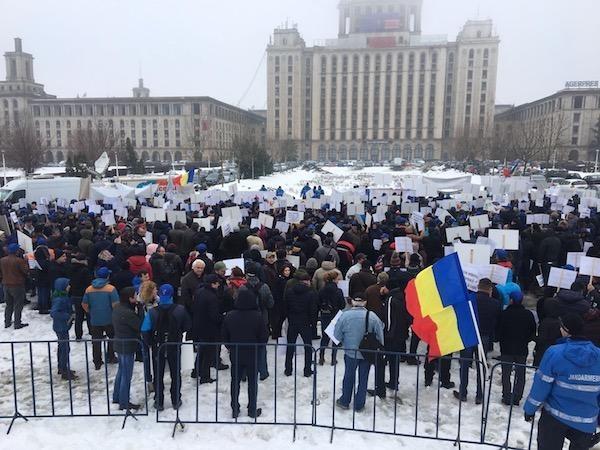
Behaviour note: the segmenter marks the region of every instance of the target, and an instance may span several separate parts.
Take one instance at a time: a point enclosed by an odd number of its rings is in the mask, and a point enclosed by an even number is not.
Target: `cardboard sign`
[[[454,239],[458,237],[465,241],[470,240],[470,231],[468,226],[461,226],[457,227],[446,228],[446,234],[447,242],[449,243],[453,242]]]
[[[328,220],[323,226],[321,230],[322,233],[326,235],[326,234],[330,232],[333,234],[333,238],[336,243],[341,237],[343,233],[343,230],[342,230],[330,221]]]
[[[549,224],[550,222],[550,216],[547,214],[530,214],[526,216],[526,223],[529,224]]]
[[[24,233],[18,230],[17,231],[17,236],[19,247],[26,253],[32,253],[33,251],[33,245],[31,237],[28,236]]]
[[[490,265],[480,266],[480,272],[481,278],[486,278],[490,279],[493,283],[498,285],[502,285],[506,284],[509,280],[508,279],[510,269],[496,264],[488,264]]]
[[[467,244],[461,243],[455,243],[454,248],[459,257],[461,264],[478,265],[486,265],[490,263],[491,249],[488,245]]]
[[[297,269],[300,267],[300,256],[294,255],[287,255],[286,259]]]
[[[267,214],[261,213],[259,213],[258,221],[262,226],[269,229],[273,228],[273,225],[275,218]]]
[[[395,237],[395,248],[398,253],[408,253],[412,254],[414,251],[412,241],[409,237]]]
[[[304,213],[299,211],[294,211],[288,210],[287,212],[286,210],[286,215],[285,222],[291,224],[297,224],[301,222],[304,218]]]
[[[549,276],[547,285],[551,287],[555,287],[565,289],[570,289],[575,280],[578,275],[576,271],[567,270],[554,267],[552,267]]]
[[[579,273],[583,275],[600,276],[600,258],[588,257],[589,256],[584,256],[580,258],[580,271]]]
[[[223,221],[220,226],[222,232],[222,236],[225,237],[229,235],[229,234],[233,232],[233,228],[232,224],[228,221]]]
[[[519,230],[502,230],[490,229],[488,232],[489,239],[493,241],[498,249],[511,250],[519,250]]]
[[[490,227],[490,221],[488,215],[486,214],[486,215],[471,216],[469,219],[471,229],[476,230],[484,230]]]
[[[581,258],[586,256],[584,252],[568,252],[567,255],[567,264],[572,266],[576,268],[580,268],[581,264]]]

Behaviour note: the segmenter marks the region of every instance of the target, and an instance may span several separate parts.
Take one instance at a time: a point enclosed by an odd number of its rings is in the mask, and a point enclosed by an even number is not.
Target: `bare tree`
[[[556,160],[556,154],[559,149],[565,146],[565,138],[568,131],[569,125],[563,112],[559,112],[558,114],[554,114],[549,118],[544,119],[539,126],[539,130],[540,134],[539,138],[542,149],[542,154],[544,161]]]
[[[7,164],[13,167],[22,168],[28,175],[43,164],[43,148],[41,142],[36,135],[36,133],[32,118],[28,113],[22,113],[15,121],[3,128],[0,134],[0,148],[5,153]]]
[[[117,139],[122,139],[124,144],[125,139],[124,134],[120,137],[115,137],[113,128],[109,126],[105,126],[103,122],[95,122],[97,123],[88,122],[88,127],[77,129],[73,135],[71,144],[80,158],[84,160],[88,165],[92,164],[105,150],[108,154],[115,153],[112,151],[118,148]]]

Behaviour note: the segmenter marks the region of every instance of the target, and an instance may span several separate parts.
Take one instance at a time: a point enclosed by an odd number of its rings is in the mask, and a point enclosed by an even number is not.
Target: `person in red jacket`
[[[142,271],[146,271],[152,281],[153,278],[152,267],[146,258],[146,253],[143,247],[139,246],[139,249],[136,247],[135,253],[126,260],[129,262],[129,269],[134,275],[138,275]]]

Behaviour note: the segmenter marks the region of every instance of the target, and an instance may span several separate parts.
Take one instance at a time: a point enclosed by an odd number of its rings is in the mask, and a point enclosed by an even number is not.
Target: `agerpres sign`
[[[567,81],[565,85],[566,88],[597,88],[600,86],[600,82],[598,81]]]

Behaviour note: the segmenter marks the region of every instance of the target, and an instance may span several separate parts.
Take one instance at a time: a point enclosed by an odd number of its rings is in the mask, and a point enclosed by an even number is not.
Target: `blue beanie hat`
[[[8,245],[7,250],[9,254],[13,254],[17,253],[20,248],[19,244],[15,243],[12,243]]]

